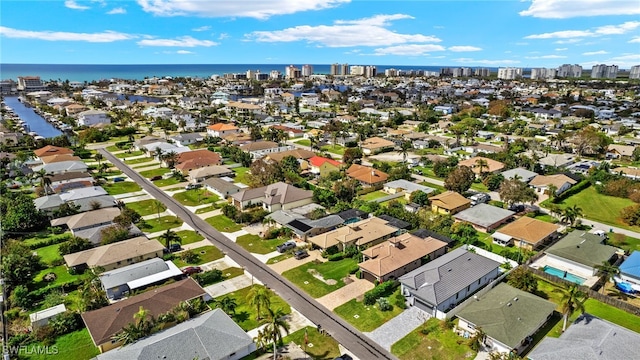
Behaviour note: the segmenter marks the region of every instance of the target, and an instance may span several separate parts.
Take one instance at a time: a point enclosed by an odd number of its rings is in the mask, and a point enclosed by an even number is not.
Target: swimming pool
[[[581,285],[587,280],[562,270],[549,266],[545,266],[543,271],[549,274],[563,279],[569,281],[573,282],[579,285]]]

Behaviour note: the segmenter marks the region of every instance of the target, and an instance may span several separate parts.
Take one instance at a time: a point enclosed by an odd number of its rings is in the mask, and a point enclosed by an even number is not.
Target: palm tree
[[[169,168],[173,168],[175,165],[178,159],[178,153],[174,151],[171,151],[169,152],[163,156],[163,160],[165,160]]]
[[[582,210],[581,208],[576,205],[573,205],[573,206],[565,208],[562,215],[561,220],[565,222],[571,226],[575,226],[577,222],[578,219],[583,215]]]
[[[413,145],[410,140],[409,142],[407,139],[407,141],[403,141],[400,146],[400,148],[398,152],[399,153],[402,155],[403,159],[403,163],[406,163],[406,160],[410,149],[411,150],[413,147]]]
[[[266,325],[264,329],[268,338],[269,338],[273,341],[274,351],[274,360],[276,360],[277,356],[277,347],[278,343],[282,341],[282,331],[283,329],[288,336],[290,327],[287,321],[284,317],[284,312],[281,307],[274,311],[270,308],[267,308],[267,321]]]
[[[479,169],[480,176],[484,174],[484,168],[489,169],[488,163],[486,159],[482,159],[478,158],[480,159],[476,159],[475,164]]]
[[[247,300],[251,306],[255,306],[257,310],[257,320],[261,320],[261,307],[267,308],[271,305],[270,300],[270,291],[266,288],[262,286],[256,285],[252,287],[247,296]]]
[[[160,219],[160,215],[165,209],[163,203],[156,199],[154,199],[152,203],[152,207],[156,210],[158,218],[159,219]]]
[[[104,156],[100,153],[99,152],[94,155],[94,159],[98,162],[98,168],[100,168],[101,162],[104,158]]]
[[[549,197],[549,200],[553,201],[557,193],[558,189],[556,185],[552,184],[548,184],[547,186],[547,190],[546,191]]]
[[[99,172],[103,173],[107,171],[108,170],[110,166],[106,163],[101,163],[98,167]]]
[[[40,186],[44,191],[47,196],[49,193],[49,188],[51,184],[51,179],[48,175],[45,169],[41,169],[33,174],[34,178],[38,180],[39,178]]]
[[[481,327],[477,327],[474,334],[469,340],[469,345],[471,349],[477,352],[478,351],[482,348],[485,340],[486,335],[482,329]]]
[[[602,265],[595,266],[602,278],[602,287],[601,287],[603,294],[604,292],[605,286],[607,282],[613,280],[615,276],[619,274],[619,269],[611,264],[607,261],[603,261]]]
[[[134,322],[129,324],[113,337],[115,341],[123,343],[123,346],[134,342],[141,338],[150,335],[153,331],[157,321],[150,315],[150,311],[140,306],[138,311],[133,316]]]
[[[155,155],[156,155],[158,160],[161,161],[162,159],[163,152],[161,148],[159,146],[155,148]]]
[[[158,238],[162,239],[165,243],[168,250],[172,242],[178,243],[182,243],[182,238],[175,233],[175,232],[169,229]]]
[[[235,311],[238,305],[235,299],[231,297],[227,296],[226,296],[218,300],[216,304],[225,312],[225,313],[235,315]]]
[[[560,301],[560,305],[562,310],[563,316],[563,326],[562,331],[564,332],[566,329],[568,318],[574,311],[578,310],[584,313],[585,311],[584,303],[587,299],[588,295],[584,294],[576,285],[570,285],[568,288],[562,289],[559,288],[552,291],[562,295]]]
[[[264,349],[268,346],[268,342],[269,340],[266,333],[262,330],[258,330],[257,335],[254,339],[257,349]]]

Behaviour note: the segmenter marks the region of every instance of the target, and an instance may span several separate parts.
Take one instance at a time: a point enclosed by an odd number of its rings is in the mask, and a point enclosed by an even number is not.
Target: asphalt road
[[[196,215],[192,213],[179,203],[103,148],[97,150],[108,160],[155,198],[161,202],[186,223],[208,239],[213,244],[244,268],[256,278],[280,295],[285,301],[314,323],[318,324],[336,340],[361,360],[378,359],[397,359],[393,355],[316,301],[287,280],[279,275],[248,252],[236,244]]]

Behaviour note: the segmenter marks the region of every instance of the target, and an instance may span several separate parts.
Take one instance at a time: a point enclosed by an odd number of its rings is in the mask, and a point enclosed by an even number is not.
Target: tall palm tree
[[[178,160],[178,153],[174,151],[171,151],[162,156],[165,161],[166,161],[167,165],[169,168],[173,168]]]
[[[104,158],[104,156],[100,153],[99,152],[94,155],[94,159],[98,162],[98,168],[100,168],[101,163]]]
[[[230,315],[235,315],[235,311],[238,305],[235,299],[231,297],[227,296],[226,296],[218,300],[216,304],[226,313]]]
[[[267,321],[264,330],[269,338],[273,341],[274,351],[274,360],[278,359],[277,358],[277,347],[278,343],[282,341],[282,329],[288,336],[290,327],[287,321],[284,317],[284,312],[281,307],[274,311],[270,308],[267,308]]]
[[[489,169],[488,163],[486,159],[482,159],[478,158],[480,159],[476,159],[475,164],[479,169],[480,176],[484,174],[484,169]]]
[[[162,239],[165,242],[167,250],[169,248],[171,243],[182,243],[182,238],[179,236],[173,231],[169,229],[158,238]]]
[[[600,265],[595,266],[599,273],[602,277],[603,282],[601,288],[604,295],[605,284],[609,281],[613,280],[615,276],[619,274],[619,269],[611,264],[607,261],[602,261],[604,262]]]
[[[553,184],[549,184],[547,185],[547,189],[546,191],[548,195],[550,200],[553,201],[553,200],[556,196],[556,194],[558,190],[557,186]]]
[[[49,194],[49,190],[51,183],[51,179],[48,175],[45,169],[40,169],[39,171],[34,173],[34,175],[35,179],[39,180],[40,186],[45,192],[46,196],[47,195]]]
[[[160,215],[165,209],[164,205],[159,200],[155,199],[154,199],[152,203],[152,206],[155,211],[156,209],[158,219],[160,219]]]
[[[562,215],[561,220],[565,222],[571,226],[575,226],[579,217],[583,216],[583,213],[581,208],[576,205],[573,205],[573,206],[565,208]]]
[[[267,288],[258,285],[254,285],[249,292],[247,296],[247,300],[251,306],[255,306],[257,310],[257,320],[261,320],[261,307],[267,308],[271,305],[270,300],[270,292]]]
[[[574,311],[578,310],[584,313],[585,311],[584,303],[587,299],[588,295],[584,294],[576,285],[570,285],[569,287],[562,289],[560,288],[552,290],[555,292],[561,294],[560,304],[563,315],[563,326],[562,331],[564,332],[566,329],[568,318]]]
[[[408,156],[409,150],[411,150],[413,147],[413,143],[412,145],[411,141],[406,140],[401,143],[400,148],[398,152],[402,155],[403,159],[403,163],[406,163],[406,160]]]

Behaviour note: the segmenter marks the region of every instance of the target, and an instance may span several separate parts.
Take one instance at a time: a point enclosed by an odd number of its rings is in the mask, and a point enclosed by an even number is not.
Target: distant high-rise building
[[[335,63],[330,65],[330,75],[334,76],[338,75],[342,75],[340,73],[340,65],[337,63]]]
[[[602,64],[592,66],[591,78],[603,78],[614,79],[617,77],[618,67],[617,65],[610,65],[612,66]]]
[[[281,75],[280,71],[276,70],[271,70],[270,75],[269,73],[269,78],[275,80],[280,79]]]
[[[266,73],[262,73],[259,71],[254,74],[254,79],[260,81],[264,81],[269,79],[270,75]]]
[[[522,77],[522,68],[514,68],[508,67],[506,68],[499,68],[498,71],[498,79],[510,80],[517,79]]]
[[[377,74],[377,70],[376,66],[366,66],[365,69],[364,76],[368,78],[375,77]]]
[[[285,77],[288,79],[296,79],[301,77],[301,73],[300,69],[299,69],[293,65],[289,65],[289,66],[285,68]]]
[[[632,79],[640,79],[640,65],[635,65],[637,66],[632,66],[630,69],[629,78]]]
[[[45,89],[45,87],[41,80],[39,76],[27,76],[23,77],[18,77],[18,82],[17,89],[23,91],[36,91]]]
[[[340,70],[340,75],[341,75],[345,76],[349,74],[349,65],[346,63],[345,63],[341,65]]]
[[[392,68],[388,69],[385,69],[385,76],[390,77],[394,77],[399,76],[400,72],[396,69]]]
[[[476,68],[474,72],[474,76],[485,77],[489,77],[490,75],[490,69],[486,68]]]
[[[440,71],[440,76],[452,76],[453,74],[453,70],[454,69],[446,67],[448,68],[441,68]]]
[[[557,77],[562,78],[571,78],[573,77],[578,78],[582,76],[582,70],[583,72],[582,66],[581,66],[577,64],[573,65],[569,64],[564,64],[557,68]]]
[[[454,68],[452,69],[446,68],[451,74],[451,76],[456,77],[470,77],[472,74],[471,68]]]
[[[534,80],[552,79],[556,77],[557,71],[556,69],[552,68],[532,68],[531,71],[531,79]]]
[[[0,81],[0,94],[8,94],[15,90],[16,87],[14,81],[10,79],[6,80],[4,80]]]
[[[349,74],[355,76],[363,76],[365,72],[365,67],[360,65],[351,65],[350,68]]]
[[[306,64],[302,66],[302,68],[301,75],[304,77],[308,77],[312,75],[313,73],[313,66],[311,65]]]
[[[255,77],[256,71],[251,70],[247,70],[246,74],[246,78],[249,79],[254,79]]]

